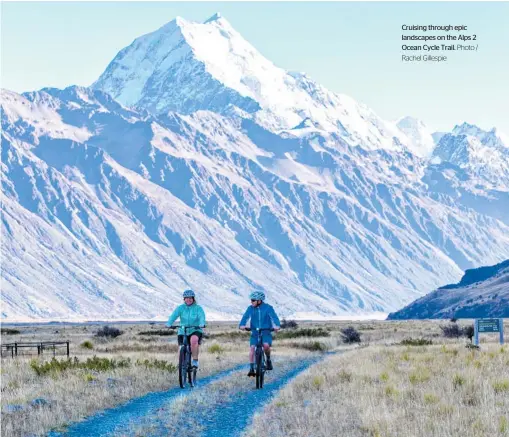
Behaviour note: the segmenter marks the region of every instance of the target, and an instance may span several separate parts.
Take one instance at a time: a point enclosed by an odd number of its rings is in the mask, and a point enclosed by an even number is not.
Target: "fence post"
[[[40,345],[37,345],[38,356],[39,354],[40,356],[41,352]]]
[[[66,341],[67,349],[67,357],[69,357],[69,341]]]
[[[17,357],[17,342],[13,343],[15,344],[14,351],[15,349],[15,354]]]
[[[14,348],[11,344],[11,348],[10,346],[11,350],[11,357],[14,358]]]

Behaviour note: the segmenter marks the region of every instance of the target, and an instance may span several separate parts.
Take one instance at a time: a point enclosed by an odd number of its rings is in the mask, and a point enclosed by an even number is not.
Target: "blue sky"
[[[333,91],[346,94],[374,109],[383,118],[394,119],[404,115],[416,116],[436,130],[449,130],[456,124],[468,121],[487,129],[494,126],[509,134],[509,88],[506,83],[509,70],[509,27],[506,23],[509,12],[509,2],[397,2],[391,3],[273,2],[190,2],[186,3],[170,2],[58,2],[50,3],[2,2],[1,7],[1,87],[20,92],[29,91],[51,86],[61,88],[74,84],[89,85],[101,74],[119,50],[128,45],[138,36],[155,30],[177,16],[201,22],[218,11],[251,43],[265,56],[279,66],[289,70],[303,71]],[[401,24],[467,25],[477,36],[480,51],[469,53],[454,52],[447,64],[406,64],[401,62]]]

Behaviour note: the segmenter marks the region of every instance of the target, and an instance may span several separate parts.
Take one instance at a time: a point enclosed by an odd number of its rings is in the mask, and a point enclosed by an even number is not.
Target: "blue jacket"
[[[250,326],[252,328],[267,328],[280,327],[280,321],[272,306],[263,302],[256,308],[254,308],[250,305],[247,309],[242,318],[238,326],[245,326],[249,319],[251,321]]]

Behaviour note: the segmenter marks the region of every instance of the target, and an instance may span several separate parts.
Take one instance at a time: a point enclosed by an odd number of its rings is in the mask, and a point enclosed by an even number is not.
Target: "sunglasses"
[[[256,299],[251,299],[251,302],[255,302],[258,300]]]

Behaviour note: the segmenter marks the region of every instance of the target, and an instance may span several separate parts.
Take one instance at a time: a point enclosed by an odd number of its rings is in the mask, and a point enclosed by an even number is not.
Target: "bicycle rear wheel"
[[[181,347],[180,345],[179,358],[179,366],[178,370],[179,376],[179,384],[181,388],[185,388],[186,382],[186,376],[188,364],[186,347],[183,344]]]
[[[259,389],[263,388],[264,378],[265,367],[264,362],[264,354],[262,348],[257,348],[256,351],[256,388]]]
[[[194,387],[194,385],[196,377],[196,369],[193,369],[192,365],[191,364],[191,356],[189,352],[188,351],[189,357],[188,355],[187,372],[187,376],[190,387]]]

